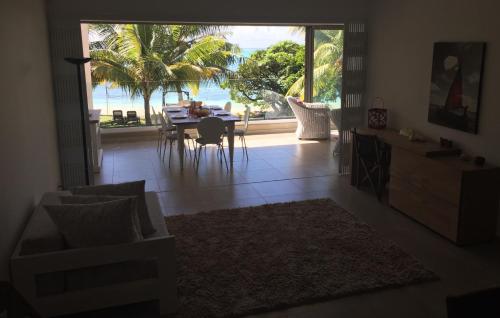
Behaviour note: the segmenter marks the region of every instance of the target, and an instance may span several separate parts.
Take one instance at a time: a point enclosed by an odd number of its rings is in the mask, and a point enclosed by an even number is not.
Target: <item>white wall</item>
[[[42,0],[19,0],[15,1],[1,1],[0,8],[0,43],[2,43],[0,50],[0,106],[2,120],[0,126],[1,161],[0,166],[0,281],[8,278],[8,259],[19,234],[32,210],[33,206],[43,192],[56,189],[59,181],[59,173],[54,114],[47,25],[45,7]]]
[[[376,96],[383,97],[389,110],[389,125],[395,128],[407,127],[416,129],[423,134],[438,140],[440,136],[456,141],[463,149],[471,154],[485,156],[487,161],[500,165],[500,100],[499,96],[500,58],[500,2],[496,0],[426,0],[412,1],[390,0],[379,0],[372,6],[369,34],[368,96],[370,101]],[[487,41],[487,48],[482,96],[479,118],[479,133],[474,135],[432,124],[427,121],[433,49],[433,44],[437,41]]]

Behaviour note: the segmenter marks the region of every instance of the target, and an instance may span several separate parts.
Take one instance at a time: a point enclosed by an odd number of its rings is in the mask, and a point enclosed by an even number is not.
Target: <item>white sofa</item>
[[[46,317],[87,311],[127,304],[155,300],[159,301],[160,315],[176,312],[177,302],[175,252],[175,238],[168,233],[156,193],[146,191],[146,202],[150,218],[157,232],[139,242],[90,248],[66,249],[61,235],[42,205],[58,204],[60,195],[72,195],[68,192],[52,192],[44,195],[31,217],[11,259],[11,275],[13,285],[39,313]]]

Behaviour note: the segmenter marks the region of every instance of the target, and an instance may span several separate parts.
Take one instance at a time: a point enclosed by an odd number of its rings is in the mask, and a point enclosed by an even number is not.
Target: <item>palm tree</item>
[[[240,52],[238,47],[229,43],[224,39],[222,31],[225,27],[219,26],[187,25],[171,25],[162,29],[163,32],[162,37],[167,40],[162,43],[161,50],[166,53],[161,56],[162,72],[162,85],[163,94],[168,91],[177,91],[179,100],[183,99],[182,91],[187,88],[197,96],[200,84],[204,82],[211,81],[219,84],[226,78],[233,73],[228,67],[240,59],[239,57]]]
[[[111,25],[91,25],[91,30],[98,39],[91,43],[92,71],[93,83],[111,82],[115,87],[120,87],[126,91],[133,97],[142,96],[144,100],[144,108],[146,124],[151,124],[150,107],[150,100],[153,93],[159,89],[167,90],[172,88],[180,94],[184,87],[190,87],[196,95],[201,83],[207,81],[219,82],[230,73],[228,67],[236,60],[238,49],[225,41],[221,27],[201,25],[165,25],[143,24]]]
[[[314,38],[315,44],[313,56],[314,61],[313,72],[313,96],[328,96],[330,100],[337,98],[341,88],[342,61],[343,57],[343,30],[315,30]],[[301,76],[288,90],[287,95],[295,96],[299,95],[303,98],[304,91],[305,77]]]

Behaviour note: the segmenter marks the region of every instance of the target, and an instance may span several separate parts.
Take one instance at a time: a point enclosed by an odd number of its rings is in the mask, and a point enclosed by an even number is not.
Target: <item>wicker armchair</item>
[[[299,139],[330,139],[330,120],[329,109],[324,104],[314,103],[306,103],[298,102],[296,98],[288,96],[287,101],[296,117],[298,125],[297,127],[296,134]]]

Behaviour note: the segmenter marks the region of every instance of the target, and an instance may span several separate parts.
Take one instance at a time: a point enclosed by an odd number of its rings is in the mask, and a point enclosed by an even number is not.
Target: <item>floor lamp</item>
[[[81,119],[82,139],[84,150],[85,174],[85,184],[88,185],[90,184],[90,173],[89,168],[90,164],[87,144],[88,140],[87,127],[88,115],[85,115],[89,112],[85,110],[86,105],[85,105],[83,97],[82,76],[82,66],[87,63],[91,61],[91,58],[65,58],[66,61],[70,63],[75,65],[77,69],[78,83],[79,92],[80,110]]]

